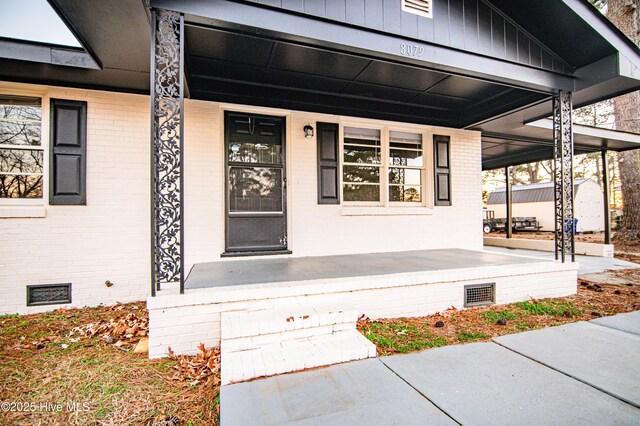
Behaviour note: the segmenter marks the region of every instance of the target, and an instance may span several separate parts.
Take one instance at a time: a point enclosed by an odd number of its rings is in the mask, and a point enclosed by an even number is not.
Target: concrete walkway
[[[612,270],[630,268],[638,268],[640,265],[620,259],[604,257],[576,255],[576,260],[579,264],[578,276],[579,275],[603,272],[607,270]],[[548,252],[533,250],[503,248],[505,247],[484,246],[484,251],[492,253],[507,254],[522,256],[542,258],[551,260],[556,258],[554,252]]]
[[[221,425],[353,425],[457,424],[582,424],[602,425],[611,424],[640,424],[640,310],[631,313],[517,334],[498,337],[494,341],[451,346],[411,354],[378,358],[221,387]]]

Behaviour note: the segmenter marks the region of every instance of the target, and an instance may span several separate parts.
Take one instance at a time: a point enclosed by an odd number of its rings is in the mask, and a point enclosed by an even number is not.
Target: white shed
[[[551,231],[555,230],[554,211],[554,186],[553,182],[524,185],[512,186],[512,217],[536,217],[543,231]],[[604,231],[604,202],[602,190],[596,182],[590,179],[576,179],[574,183],[574,216],[578,221],[576,227],[576,232],[593,232]],[[506,197],[505,188],[499,188],[488,195],[487,206],[488,210],[494,210],[496,218],[506,218]]]

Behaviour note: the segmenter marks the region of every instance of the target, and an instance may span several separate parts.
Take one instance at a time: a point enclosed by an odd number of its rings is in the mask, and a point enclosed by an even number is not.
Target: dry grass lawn
[[[0,402],[16,402],[13,411],[0,411],[0,425],[138,425],[143,424],[178,425],[217,424],[218,411],[219,370],[197,381],[193,379],[195,370],[203,369],[185,364],[185,359],[148,360],[146,354],[133,353],[134,346],[145,334],[147,313],[144,302],[108,307],[62,310],[42,314],[0,317]],[[77,410],[70,410],[66,403],[79,402]],[[81,330],[92,330],[104,326],[93,336]],[[118,326],[123,324],[135,326],[118,331]],[[134,335],[128,334],[138,323],[143,329],[136,329]],[[216,353],[210,353],[211,362],[217,364]]]

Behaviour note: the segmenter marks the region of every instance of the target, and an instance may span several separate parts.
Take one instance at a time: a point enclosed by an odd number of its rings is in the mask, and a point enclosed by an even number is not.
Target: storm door
[[[227,112],[225,116],[226,188],[227,196],[226,219],[226,254],[233,254],[257,252],[275,252],[287,250],[286,222],[286,188],[284,126],[284,118],[241,113]]]

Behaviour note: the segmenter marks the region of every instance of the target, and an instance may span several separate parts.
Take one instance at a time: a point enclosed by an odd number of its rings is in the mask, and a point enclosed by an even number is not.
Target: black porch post
[[[561,259],[564,263],[571,254],[571,262],[575,261],[574,239],[573,194],[573,144],[572,121],[572,92],[560,91],[554,98],[553,107],[553,117],[554,127],[553,131],[554,139],[555,227],[555,252],[556,260]]]
[[[154,296],[162,283],[180,282],[180,293],[184,293],[184,276],[183,151],[183,109],[184,31],[184,23],[183,16],[177,13],[160,10],[152,10],[151,71],[150,97],[151,101],[151,273],[152,295]]]
[[[512,230],[513,226],[512,215],[512,181],[510,171],[510,167],[505,167],[505,171],[506,189],[505,187],[506,195],[506,216],[507,220],[506,225],[506,238],[512,238]]]
[[[610,198],[609,175],[609,171],[607,155],[607,151],[605,150],[601,152],[602,158],[602,180],[603,184],[604,206],[604,244],[611,244],[611,232],[610,209]]]

